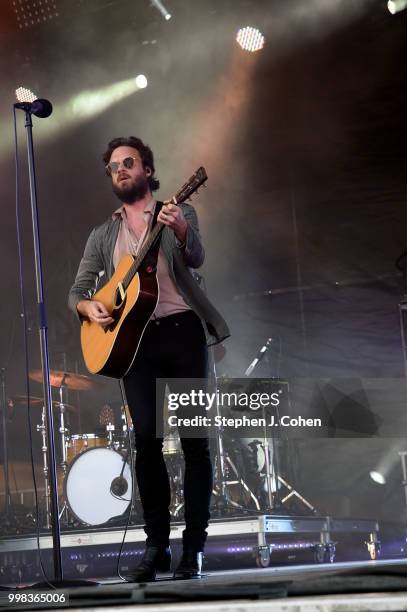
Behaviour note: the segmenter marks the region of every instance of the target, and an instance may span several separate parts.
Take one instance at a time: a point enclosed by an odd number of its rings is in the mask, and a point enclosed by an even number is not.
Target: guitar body
[[[126,255],[120,262],[114,274],[108,283],[94,295],[93,299],[102,302],[116,322],[105,327],[90,321],[83,321],[81,328],[81,345],[86,366],[91,373],[122,379],[129,370],[135,358],[146,326],[157,305],[159,293],[158,281],[155,273],[148,273],[141,269],[134,275],[125,292],[118,287],[134,263],[134,256]]]

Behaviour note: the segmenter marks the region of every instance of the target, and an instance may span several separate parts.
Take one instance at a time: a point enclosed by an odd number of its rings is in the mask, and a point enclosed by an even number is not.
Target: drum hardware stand
[[[173,487],[171,487],[172,496],[173,500],[170,506],[170,513],[175,519],[179,514],[184,505],[183,496],[183,492],[182,488],[183,484],[183,477],[181,463],[178,459],[178,455],[176,454],[174,455],[170,455],[166,458],[168,459],[170,464],[169,477],[173,484]]]
[[[290,499],[295,497],[301,501],[312,513],[317,513],[316,508],[280,475],[278,451],[278,440],[274,434],[274,428],[272,432],[273,443],[271,448],[268,434],[267,433],[267,428],[265,425],[263,442],[265,457],[265,477],[268,507],[264,510],[271,514],[280,514],[284,508],[284,504]],[[273,339],[269,338],[247,370],[244,376],[251,374],[261,359],[264,357],[270,369],[270,379],[274,378],[267,352],[272,340]],[[280,484],[290,492],[283,497],[280,495]],[[279,407],[278,404],[275,408],[277,420],[281,431]],[[267,423],[265,406],[262,406],[262,416]],[[272,460],[270,463],[270,457],[271,449],[273,452]],[[273,478],[275,482],[275,491],[273,494],[273,482]],[[287,393],[289,393],[288,383],[287,385]],[[274,475],[273,476],[271,468],[273,468]]]
[[[59,396],[59,400],[58,404],[60,415],[60,425],[59,430],[61,442],[62,460],[61,462],[62,474],[63,479],[65,479],[67,471],[67,435],[69,431],[65,423],[65,415],[66,409],[64,400],[66,389],[65,379],[67,374],[65,372],[58,390]],[[69,524],[69,508],[66,500],[64,500],[62,507],[59,513],[59,520],[61,520],[63,516],[65,517],[64,522],[66,526]]]
[[[43,407],[42,414],[42,421],[41,425],[37,425],[36,428],[39,433],[41,433],[42,441],[42,446],[41,448],[43,460],[43,469],[45,489],[45,513],[46,511],[45,525],[46,529],[49,529],[51,525],[50,520],[51,511],[50,502],[50,492],[48,475],[47,444],[46,424],[46,420],[45,407]]]
[[[273,495],[272,486],[272,477],[270,461],[270,455],[271,451],[269,439],[267,435],[266,426],[264,428],[264,439],[265,467],[266,471],[265,476],[267,486],[268,506],[266,509],[267,512],[271,512],[280,509],[281,505],[281,501],[279,498],[278,487],[279,489],[279,479],[278,462],[276,459],[276,440],[273,432],[273,445],[272,449],[273,453],[273,458],[272,462],[273,464],[274,478],[276,483],[275,492]],[[266,417],[264,405],[262,411],[264,420]],[[280,421],[279,416],[277,421]]]
[[[113,448],[113,435],[115,431],[115,425],[110,422],[106,425],[107,441],[108,439],[107,446],[109,448]]]
[[[316,508],[303,496],[287,481],[280,475],[278,450],[278,439],[274,438],[274,443],[275,451],[273,454],[273,461],[275,473],[276,483],[277,484],[276,489],[274,507],[274,512],[281,510],[289,499],[296,498],[310,511],[315,515],[317,512]],[[283,497],[279,487],[279,483],[283,487],[288,490],[288,494]],[[277,419],[280,424],[280,415],[278,405],[276,408]],[[289,394],[289,386],[287,385],[287,394]],[[288,404],[290,405],[289,395],[288,396]],[[267,356],[266,359],[268,361]]]
[[[69,430],[65,424],[65,415],[66,409],[64,399],[64,393],[66,389],[65,381],[66,375],[65,373],[58,391],[59,393],[59,400],[58,404],[60,413],[60,423],[59,432],[61,436],[61,443],[62,457],[61,466],[63,473],[64,478],[67,470],[67,434],[69,434]]]
[[[268,500],[269,507],[268,510],[272,513],[279,513],[281,510],[283,505],[283,501],[280,496],[279,487],[281,481],[279,465],[278,448],[278,441],[275,436],[274,427],[272,430],[272,448],[270,448],[270,442],[265,426],[264,431],[264,443],[265,459],[266,477]],[[275,483],[276,485],[274,495],[272,491],[272,480],[271,467],[273,468]],[[280,419],[279,406],[275,407],[278,425],[280,426]],[[265,359],[270,369],[270,374],[272,374],[270,361],[267,354]],[[272,467],[270,464],[270,454],[272,450]],[[263,405],[263,417],[266,418],[265,409]]]
[[[242,478],[240,478],[236,467],[228,454],[224,449],[222,431],[219,427],[216,438],[216,466],[213,493],[215,497],[215,509],[213,513],[221,517],[225,514],[238,508],[240,510],[247,510],[244,506],[232,500],[229,495],[228,488],[229,486],[238,484],[249,493],[257,508],[260,508],[258,500]],[[209,350],[209,358],[212,386],[216,395],[216,415],[220,417],[220,410],[218,400],[216,366],[212,347]],[[226,473],[226,464],[231,468],[238,480],[228,480]]]
[[[37,197],[37,191],[32,130],[33,125],[32,114],[46,119],[52,112],[52,104],[46,100],[36,100],[32,102],[19,102],[14,104],[14,109],[22,109],[25,114],[25,124],[27,139],[27,146],[32,224],[36,285],[36,290],[38,309],[38,322],[40,345],[43,392],[46,423],[47,444],[49,459],[50,492],[51,510],[51,525],[53,545],[53,563],[54,577],[53,586],[63,587],[72,584],[93,584],[87,581],[72,581],[68,582],[63,580],[60,525],[59,518],[56,464],[52,407],[52,397],[50,381],[49,353],[48,342],[48,326],[44,296],[43,278]],[[47,589],[51,586],[49,582],[44,582],[35,586]]]
[[[251,490],[245,482],[239,475],[238,470],[230,457],[227,453],[225,459],[228,467],[234,474],[236,480],[231,480],[226,477],[222,481],[225,487],[235,485],[240,485],[250,496],[254,502],[257,510],[260,510],[260,504],[258,499]],[[230,505],[241,510],[247,510],[244,506],[230,499],[227,501]],[[217,494],[215,490],[214,492],[215,496]]]
[[[294,497],[301,501],[303,505],[307,507],[312,513],[316,514],[317,512],[316,508],[304,497],[286,481],[280,475],[278,478],[278,482],[290,492],[283,497],[280,497],[280,501],[281,505],[280,507],[284,505],[289,499]]]

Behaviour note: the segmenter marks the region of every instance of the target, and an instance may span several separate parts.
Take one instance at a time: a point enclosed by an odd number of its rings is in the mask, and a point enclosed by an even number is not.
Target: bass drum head
[[[126,461],[122,476],[127,481],[127,491],[121,496],[115,496],[111,491],[112,481],[120,476],[123,466],[123,456],[114,450],[106,448],[94,448],[83,452],[74,459],[66,476],[64,486],[66,499],[69,507],[77,519],[88,525],[102,525],[112,518],[122,515],[130,505],[132,490],[132,477],[130,467]]]

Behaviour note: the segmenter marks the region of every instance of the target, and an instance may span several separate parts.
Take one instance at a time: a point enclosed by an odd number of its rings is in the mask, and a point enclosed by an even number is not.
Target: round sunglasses
[[[137,160],[137,158],[129,156],[122,159],[124,160],[110,162],[105,166],[107,175],[109,175],[117,173],[121,163],[122,164],[124,168],[129,169],[133,168],[135,163]]]

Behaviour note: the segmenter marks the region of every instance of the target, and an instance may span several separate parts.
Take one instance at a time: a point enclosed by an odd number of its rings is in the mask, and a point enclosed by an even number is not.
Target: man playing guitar
[[[115,323],[115,318],[103,302],[93,298],[97,278],[108,283],[124,255],[137,255],[149,236],[155,223],[164,225],[160,244],[153,263],[159,289],[157,304],[145,327],[139,345],[134,347],[135,357],[122,379],[135,430],[136,451],[136,476],[142,504],[147,538],[145,551],[140,564],[129,573],[128,579],[136,582],[155,580],[157,571],[170,570],[171,555],[169,544],[170,522],[170,489],[167,471],[162,451],[163,439],[156,436],[156,379],[206,379],[208,374],[207,345],[218,343],[230,334],[226,323],[204,294],[191,274],[191,268],[199,268],[204,262],[204,253],[195,210],[190,204],[157,203],[152,194],[160,186],[155,174],[153,152],[139,138],[131,137],[112,139],[103,157],[113,191],[122,204],[106,222],[92,231],[87,242],[74,284],[69,293],[69,305],[82,322],[91,322],[105,328]],[[183,556],[174,573],[175,578],[200,578],[212,486],[212,469],[207,436],[186,437],[179,431],[185,460]]]

